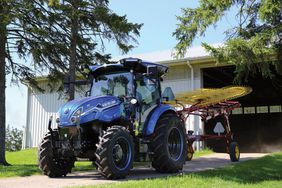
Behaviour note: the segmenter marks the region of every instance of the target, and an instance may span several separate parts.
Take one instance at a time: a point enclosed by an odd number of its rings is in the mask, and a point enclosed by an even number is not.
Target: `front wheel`
[[[96,164],[101,175],[102,175],[108,179],[117,179],[124,178],[128,175],[130,170],[133,166],[133,141],[131,136],[127,130],[123,127],[119,126],[114,126],[107,129],[106,133],[101,137],[97,149],[95,153],[96,157]]]
[[[66,174],[70,172],[74,165],[74,160],[68,159],[62,159],[57,157],[54,153],[54,149],[52,145],[52,140],[53,139],[55,139],[53,141],[58,140],[58,131],[54,129],[53,134],[53,138],[52,138],[51,133],[50,132],[46,134],[42,140],[42,141],[39,146],[38,155],[39,168],[40,168],[44,175],[46,175],[50,177],[57,177],[66,176]]]
[[[172,173],[177,172],[182,169],[185,162],[186,155],[187,151],[187,145],[184,126],[177,115],[171,114],[167,114],[160,117],[156,126],[154,133],[153,140],[150,146],[154,154],[153,157],[152,165],[158,172],[167,173]]]

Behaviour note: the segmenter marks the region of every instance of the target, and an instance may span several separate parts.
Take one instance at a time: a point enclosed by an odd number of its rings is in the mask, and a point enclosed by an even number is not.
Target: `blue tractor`
[[[89,91],[86,97],[73,100],[66,103],[59,110],[59,116],[56,120],[58,127],[57,129],[51,129],[51,119],[49,122],[49,131],[42,140],[38,151],[39,157],[39,166],[43,173],[50,177],[57,177],[64,176],[71,171],[75,161],[82,159],[87,159],[93,162],[102,176],[108,179],[114,179],[125,178],[133,167],[133,161],[138,161],[148,159],[152,161],[152,165],[158,172],[167,173],[172,173],[177,172],[183,168],[187,152],[186,132],[183,120],[178,116],[176,111],[171,105],[163,104],[163,100],[170,100],[169,98],[173,97],[172,91],[166,88],[167,94],[161,94],[161,85],[162,77],[167,71],[169,67],[155,63],[148,62],[133,58],[127,58],[121,60],[116,64],[101,65],[89,67],[89,71],[88,82],[91,86]]]

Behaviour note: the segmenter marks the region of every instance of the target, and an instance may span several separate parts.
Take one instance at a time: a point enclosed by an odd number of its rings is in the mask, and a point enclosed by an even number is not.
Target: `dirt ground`
[[[94,185],[101,184],[110,183],[132,179],[138,179],[153,178],[167,176],[173,174],[162,174],[155,172],[153,168],[148,165],[148,166],[133,168],[128,178],[124,180],[114,180],[116,181],[107,180],[100,176],[97,171],[80,172],[76,172],[72,173],[65,177],[59,178],[49,178],[46,176],[38,175],[27,177],[19,177],[0,179],[0,188],[51,188],[58,188],[75,186],[82,185]],[[222,167],[231,164],[228,154],[220,153],[213,154],[198,158],[191,161],[187,161],[183,169],[183,173],[188,173],[207,170]],[[267,155],[260,153],[241,153],[240,161],[244,161],[253,159],[261,157]]]

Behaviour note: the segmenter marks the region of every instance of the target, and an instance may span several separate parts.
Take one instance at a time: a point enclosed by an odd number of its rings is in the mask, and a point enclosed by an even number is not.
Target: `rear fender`
[[[157,122],[161,116],[165,113],[171,112],[169,113],[175,113],[176,115],[176,110],[172,107],[169,105],[161,104],[153,110],[152,111],[147,118],[144,125],[144,129],[143,129],[142,133],[144,136],[148,136],[154,133],[154,132]]]

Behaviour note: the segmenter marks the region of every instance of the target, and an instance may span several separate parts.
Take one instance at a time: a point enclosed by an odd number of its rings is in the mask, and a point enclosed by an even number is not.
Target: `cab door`
[[[138,129],[139,132],[143,130],[144,124],[146,120],[146,119],[151,111],[160,104],[160,84],[158,79],[156,79],[150,78],[146,76],[143,76],[136,80],[136,98],[138,101],[139,105],[138,120],[139,124]]]

